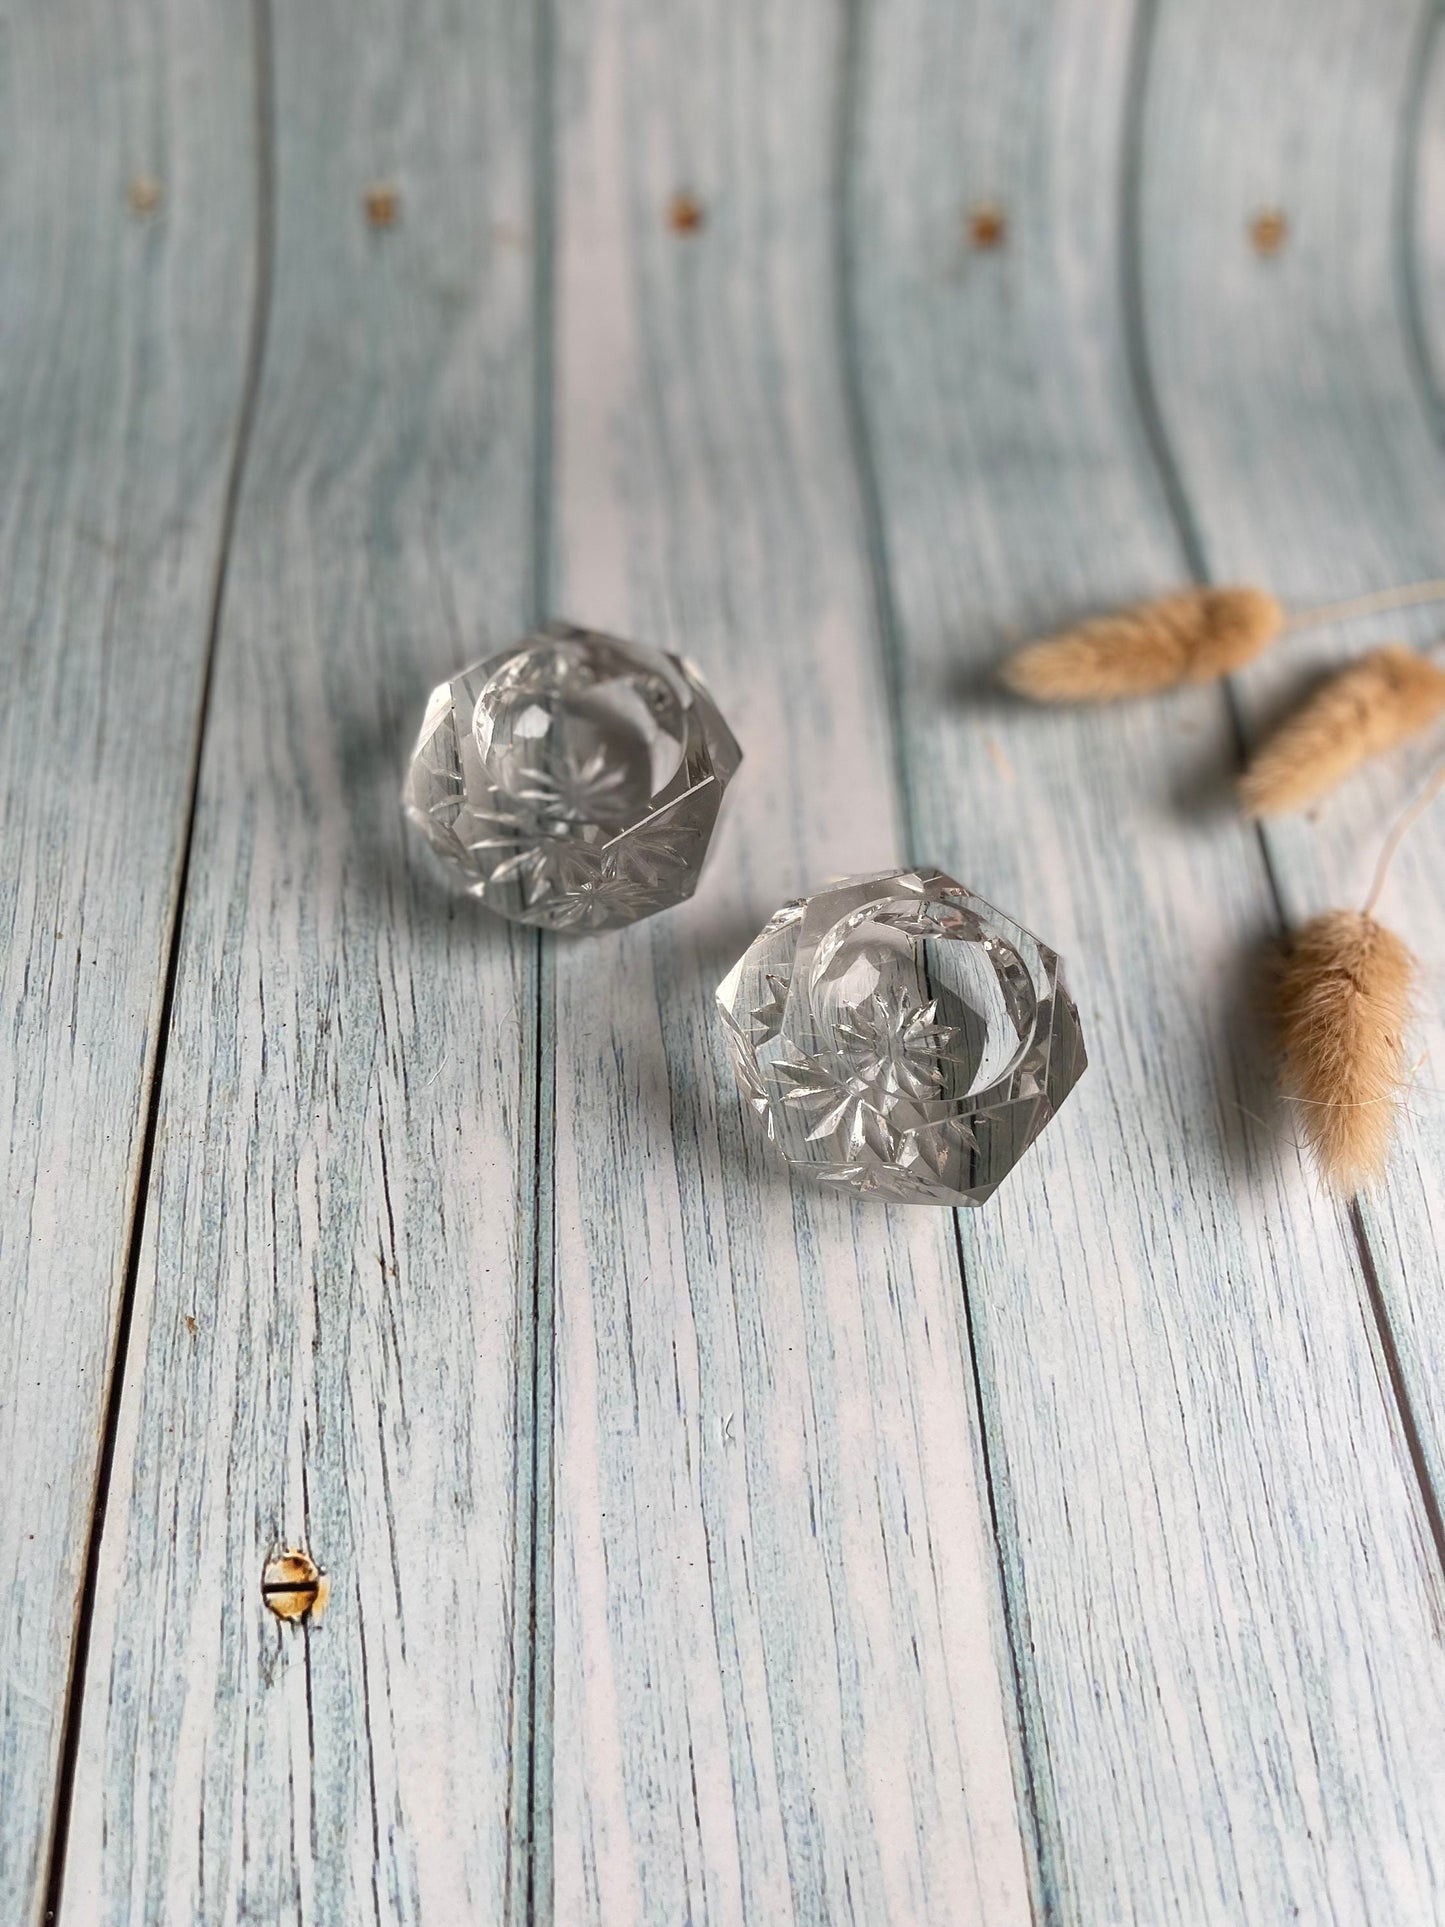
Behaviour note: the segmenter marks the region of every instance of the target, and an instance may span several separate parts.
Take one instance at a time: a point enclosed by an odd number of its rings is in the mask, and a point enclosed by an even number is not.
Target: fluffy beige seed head
[[[1007,687],[1038,702],[1104,702],[1162,691],[1183,683],[1203,683],[1232,672],[1258,655],[1282,630],[1285,614],[1276,597],[1252,587],[1190,589],[1148,601],[1028,645],[1006,660],[999,673]]]
[[[1417,735],[1445,712],[1445,669],[1398,643],[1378,649],[1330,679],[1264,743],[1240,781],[1243,808],[1254,818],[1270,817],[1302,808],[1326,793],[1360,765]]]
[[[1275,1009],[1286,1091],[1298,1101],[1299,1122],[1330,1186],[1349,1194],[1382,1174],[1394,1130],[1396,1101],[1403,1081],[1414,959],[1402,941],[1372,918],[1355,911],[1329,911],[1296,932],[1277,987]]]

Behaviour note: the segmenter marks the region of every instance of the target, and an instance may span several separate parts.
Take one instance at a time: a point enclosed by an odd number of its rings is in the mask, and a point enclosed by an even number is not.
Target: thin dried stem
[[[1286,631],[1327,624],[1369,614],[1445,601],[1445,579],[1431,579],[1291,612],[1283,623]]]
[[[1411,804],[1400,814],[1386,839],[1377,864],[1370,891],[1363,906],[1363,914],[1368,917],[1372,915],[1382,892],[1395,857],[1404,838],[1445,787],[1445,763],[1441,763]]]

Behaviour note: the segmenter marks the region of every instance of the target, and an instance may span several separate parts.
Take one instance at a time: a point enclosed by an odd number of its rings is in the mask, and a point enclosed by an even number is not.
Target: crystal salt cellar
[[[433,691],[402,793],[405,811],[459,885],[507,918],[553,930],[594,931],[629,924],[689,898],[696,886],[726,787],[742,754],[698,672],[680,658],[596,632],[558,624],[459,672]]]
[[[773,916],[718,988],[718,999],[743,1097],[767,1140],[792,1168],[826,1184],[882,1199],[948,1206],[978,1206],[988,1199],[1045,1127],[1087,1067],[1078,1017],[1054,951],[970,890],[934,868],[847,879],[784,906]]]

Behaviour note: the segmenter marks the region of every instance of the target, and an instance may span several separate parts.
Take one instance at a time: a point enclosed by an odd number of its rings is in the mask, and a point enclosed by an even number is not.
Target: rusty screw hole
[[[680,234],[694,234],[702,229],[706,220],[705,210],[699,200],[690,192],[682,190],[674,194],[669,204],[667,216],[669,225],[674,232]]]
[[[984,250],[996,248],[1002,245],[1007,236],[1007,218],[1005,210],[995,202],[977,203],[970,211],[968,225],[971,244],[975,249]]]
[[[127,192],[127,203],[132,213],[141,216],[151,215],[159,208],[163,195],[163,189],[160,182],[148,176],[138,176],[130,182]]]
[[[367,188],[364,197],[364,209],[368,224],[374,228],[383,229],[395,226],[399,218],[400,206],[400,195],[396,188],[388,184],[378,183]]]
[[[1249,230],[1251,243],[1256,253],[1266,257],[1276,255],[1285,243],[1288,233],[1288,222],[1283,210],[1276,208],[1267,208],[1259,211],[1252,219]]]
[[[299,1549],[285,1549],[271,1556],[263,1570],[261,1589],[266,1605],[277,1617],[290,1622],[300,1621],[308,1616],[318,1617],[324,1608],[329,1591],[328,1579],[306,1551]]]

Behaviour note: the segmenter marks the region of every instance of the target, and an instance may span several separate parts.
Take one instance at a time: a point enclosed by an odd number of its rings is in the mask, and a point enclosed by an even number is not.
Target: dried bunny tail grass
[[[1240,780],[1240,798],[1247,815],[1264,819],[1298,809],[1329,791],[1358,766],[1424,731],[1445,709],[1445,670],[1402,645],[1388,645],[1369,654],[1326,682],[1261,748]]]
[[[1256,656],[1281,632],[1286,618],[1280,602],[1267,592],[1249,587],[1187,589],[1093,620],[1019,650],[1001,666],[1000,677],[1012,691],[1038,702],[1104,702],[1166,690],[1182,683],[1204,683],[1233,671]]]
[[[1415,966],[1410,950],[1393,933],[1361,911],[1330,911],[1296,931],[1276,989],[1275,1013],[1286,1091],[1301,1104],[1301,1125],[1329,1185],[1341,1193],[1351,1193],[1382,1174],[1394,1130],[1396,1100],[1405,1076],[1405,1043]]]

